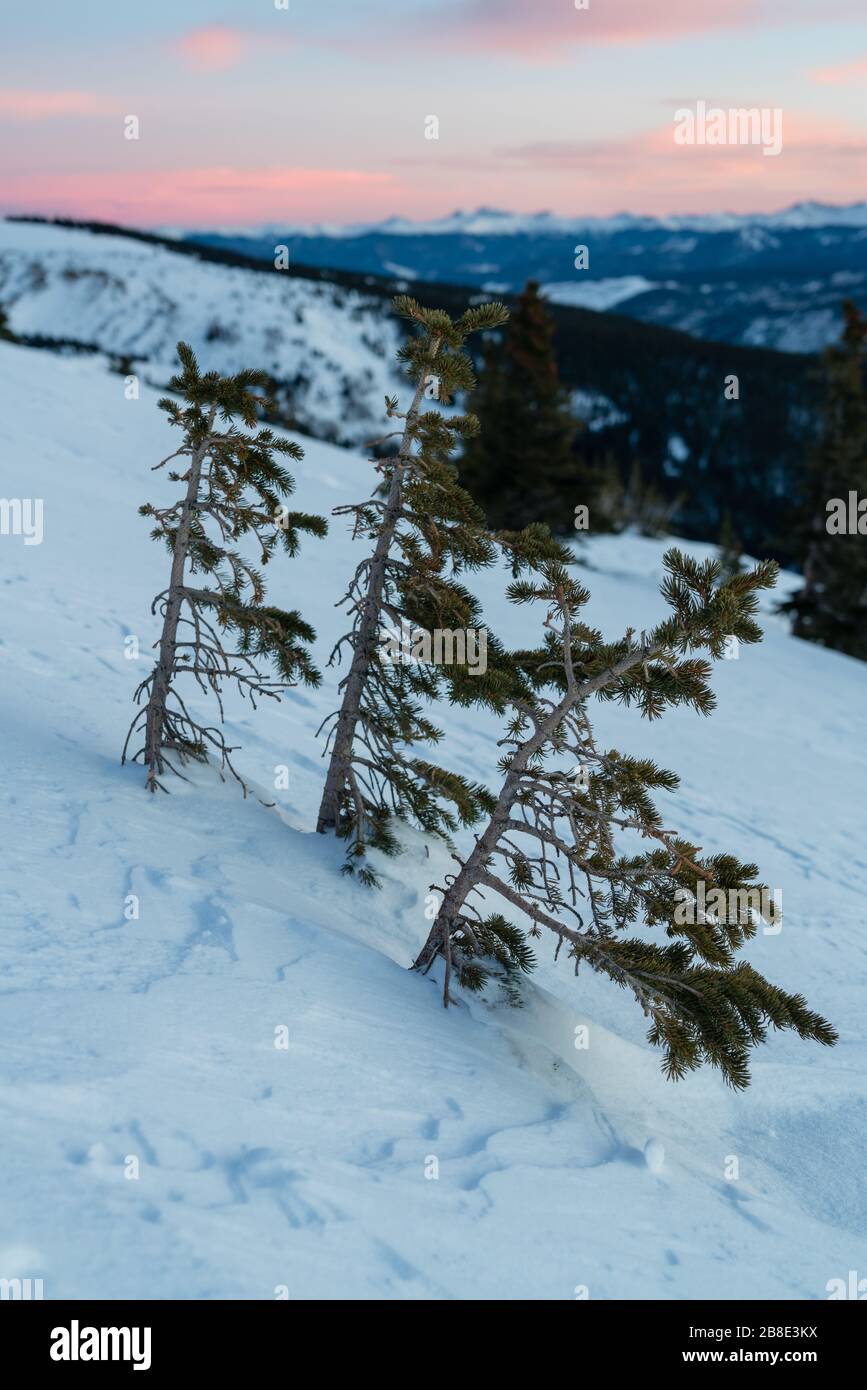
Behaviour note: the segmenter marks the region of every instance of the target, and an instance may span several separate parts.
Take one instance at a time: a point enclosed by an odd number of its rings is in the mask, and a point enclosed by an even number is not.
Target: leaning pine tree
[[[675,1080],[706,1062],[719,1068],[730,1085],[741,1089],[749,1082],[748,1049],[765,1040],[769,1026],[794,1029],[800,1036],[831,1045],[837,1034],[802,998],[777,988],[735,955],[761,919],[752,904],[762,900],[756,867],[725,853],[704,858],[695,843],[665,828],[650,793],[676,788],[678,778],[647,760],[597,748],[588,713],[590,697],[636,706],[650,719],[681,703],[707,714],[714,706],[709,662],[693,653],[720,658],[729,634],[748,644],[762,640],[755,618],[758,592],[774,585],[776,568],[771,561],[721,583],[719,561],[696,562],[673,548],[666,556],[662,593],[673,612],[650,633],[629,631],[612,644],[580,619],[589,594],[559,565],[550,566],[543,582],[516,581],[509,590],[512,601],[544,603],[546,640],[542,650],[522,654],[528,670],[535,673],[537,692],[529,702],[515,701],[504,744],[503,783],[488,824],[459,869],[443,886],[440,909],[414,968],[427,971],[438,957],[444,959],[444,1003],[453,979],[476,991],[496,977],[511,987],[534,962],[524,933],[482,902],[483,889],[530,919],[533,938],[549,932],[578,968],[582,961],[632,992],[650,1022],[649,1041],[664,1050],[664,1072]],[[662,943],[626,933],[638,926],[662,931]],[[700,903],[737,902],[738,911],[710,912]],[[727,897],[711,899],[710,889],[721,889]]]
[[[164,542],[172,559],[168,587],[156,596],[151,609],[163,618],[155,668],[136,690],[135,703],[147,702],[133,720],[122,753],[125,762],[131,741],[143,734],[143,744],[131,757],[146,764],[148,790],[168,790],[161,779],[167,769],[182,777],[178,764],[207,760],[209,749],[218,754],[221,777],[225,768],[248,791],[232,763],[230,749],[219,727],[198,722],[178,689],[182,677],[215,696],[223,722],[222,688],[232,681],[255,708],[258,697],[278,698],[283,689],[299,682],[317,686],[320,678],[305,647],[316,635],[298,613],[267,605],[261,572],[233,548],[244,538],[254,543],[264,566],[280,541],[291,556],[296,553],[301,531],[323,536],[328,524],[320,517],[291,512],[285,504],[295,485],[278,456],[304,457],[298,445],[278,438],[269,428],[256,428],[265,377],[249,369],[226,379],[213,372],[201,374],[191,347],[178,343],[181,371],[168,386],[182,401],[164,398],[158,404],[184,436],[180,447],[154,467],[159,468],[178,458],[186,465],[168,476],[184,486],[183,495],[169,507],[140,506],[140,514],[155,519],[152,538]],[[190,585],[192,575],[208,576],[209,588]]]
[[[352,516],[354,535],[372,542],[372,552],[358,565],[343,601],[352,615],[352,628],[336,643],[332,662],[348,647],[352,660],[340,685],[341,705],[325,722],[329,761],[317,826],[321,833],[332,831],[349,842],[345,870],[374,885],[377,876],[364,855],[370,846],[390,854],[397,853],[396,818],[448,839],[457,826],[473,824],[493,804],[484,788],[412,751],[420,745],[436,743],[442,735],[427,714],[426,703],[445,695],[457,704],[484,703],[499,710],[521,677],[495,637],[480,626],[480,604],[461,582],[462,573],[490,565],[502,554],[515,572],[564,553],[542,525],[492,536],[480,508],[459,484],[452,457],[458,439],[470,437],[479,426],[472,415],[445,416],[439,409],[421,410],[426,397],[444,404],[473,385],[472,366],[461,346],[470,333],[500,325],[508,315],[500,304],[471,308],[458,321],[401,296],[394,307],[420,330],[401,350],[400,359],[415,389],[408,411],[399,412],[397,398],[385,400],[388,417],[403,420],[398,450],[377,463],[383,484],[369,500],[336,509],[335,514]],[[439,633],[445,662],[438,663],[430,643]]]

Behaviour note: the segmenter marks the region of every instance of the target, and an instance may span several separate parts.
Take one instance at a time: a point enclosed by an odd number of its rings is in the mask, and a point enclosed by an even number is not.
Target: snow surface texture
[[[667,799],[667,823],[705,847],[757,859],[769,885],[783,889],[784,929],[751,943],[750,959],[788,989],[802,989],[842,1034],[833,1051],[780,1034],[756,1055],[751,1091],[734,1096],[712,1072],[667,1084],[634,1001],[604,979],[554,963],[544,942],[523,1010],[469,997],[445,1013],[438,983],[406,969],[426,933],[425,898],[451,861],[410,834],[402,857],[380,863],[385,887],[375,893],[339,876],[343,847],[312,832],[324,769],[313,731],[335,700],[336,675],[257,712],[229,697],[229,730],[239,768],[276,807],[269,810],[205,768],[164,796],[149,798],[139,766],[119,767],[119,753],[156,630],[148,605],[166,578],[166,560],[136,506],[176,495],[165,474],[150,469],[177,442],[149,392],[125,401],[122,380],[96,359],[65,358],[0,344],[0,412],[4,495],[45,499],[44,543],[0,535],[4,847],[0,1024],[1,1278],[44,1278],[45,1297],[290,1298],[825,1298],[827,1280],[867,1269],[867,1187],[864,1180],[865,1048],[863,1032],[867,666],[791,639],[781,618],[767,617],[767,642],[717,667],[718,710],[709,720],[678,710],[652,725],[610,704],[594,708],[597,730],[610,746],[648,753],[683,776],[682,791]],[[658,618],[661,543],[624,536],[589,542],[590,618],[611,635]],[[342,622],[333,605],[358,554],[338,519],[326,541],[304,540],[301,558],[274,561],[270,595],[316,623],[321,665]],[[319,512],[367,494],[373,471],[361,457],[306,441],[296,500]],[[499,729],[491,716],[445,711],[444,761],[493,782]],[[537,636],[533,614],[506,607],[501,573],[479,582],[491,622],[519,643]],[[289,791],[273,791],[278,766],[290,768]],[[141,640],[140,660],[124,658],[127,635]],[[123,915],[129,894],[139,898],[138,919]]]
[[[200,261],[139,240],[47,225],[0,221],[0,299],[16,334],[74,339],[147,364],[148,379],[162,386],[174,370],[176,344],[182,337],[207,356],[209,367],[227,373],[253,363],[291,385],[293,409],[302,428],[339,443],[365,443],[384,396],[399,385],[393,362],[400,339],[396,323],[383,315],[381,302],[332,284],[301,280],[286,273],[264,273]]]

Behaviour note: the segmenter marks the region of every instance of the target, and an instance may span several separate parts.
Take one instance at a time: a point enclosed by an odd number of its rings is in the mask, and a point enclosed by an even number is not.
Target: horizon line
[[[165,236],[192,231],[237,232],[266,231],[282,225],[288,230],[379,228],[394,223],[421,227],[444,223],[456,218],[497,217],[533,220],[546,218],[579,226],[627,219],[661,223],[670,220],[697,222],[715,218],[730,218],[735,221],[774,217],[803,208],[826,209],[833,212],[843,212],[867,206],[867,198],[841,202],[805,198],[768,209],[745,212],[735,212],[725,208],[714,211],[653,213],[624,209],[608,214],[560,213],[547,208],[524,212],[482,204],[473,209],[456,208],[435,216],[414,218],[394,212],[376,220],[338,221],[331,219],[312,219],[300,221],[262,219],[252,222],[210,224],[200,223],[181,226],[178,222],[157,222],[149,225],[115,222],[98,217],[75,216],[65,213],[2,211],[0,217],[3,221],[65,223],[111,227],[133,232],[138,231]]]

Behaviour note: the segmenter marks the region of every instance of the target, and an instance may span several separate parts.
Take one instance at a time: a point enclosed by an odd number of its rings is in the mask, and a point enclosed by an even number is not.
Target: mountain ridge
[[[490,234],[506,235],[528,230],[578,230],[591,227],[598,231],[620,231],[628,227],[647,228],[722,230],[753,226],[800,228],[834,226],[867,227],[867,200],[846,204],[831,204],[813,200],[803,200],[773,212],[682,214],[648,214],[621,212],[605,215],[559,214],[544,210],[533,213],[519,213],[500,208],[481,206],[472,211],[456,210],[439,218],[415,220],[396,214],[377,221],[350,223],[283,223],[273,220],[258,224],[201,229],[158,228],[161,234],[181,239],[208,232],[224,235],[263,235],[282,230],[300,236],[350,237],[380,233],[410,235],[486,232]]]

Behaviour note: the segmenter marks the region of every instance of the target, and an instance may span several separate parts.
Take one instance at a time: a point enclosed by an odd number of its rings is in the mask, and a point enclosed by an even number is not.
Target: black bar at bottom
[[[371,1302],[297,1302],[9,1301],[0,1304],[3,1362],[57,1376],[98,1375],[100,1368],[155,1378],[180,1371],[228,1373],[270,1370],[285,1376],[305,1342],[313,1335],[332,1368],[342,1346],[356,1367],[373,1352],[372,1333],[380,1343],[384,1361],[399,1361],[399,1344],[418,1316],[410,1306],[389,1309],[380,1334]],[[613,1371],[639,1369],[648,1373],[712,1366],[809,1366],[824,1373],[860,1365],[865,1316],[859,1301],[760,1302],[585,1301],[575,1301],[565,1314],[561,1305],[549,1327],[567,1355],[572,1337],[587,1338],[596,1357]],[[498,1315],[505,1314],[503,1349],[514,1342],[514,1322],[506,1303],[485,1303],[486,1333],[478,1347],[495,1361]],[[427,1338],[438,1315],[428,1310],[417,1323],[419,1333]],[[321,1309],[326,1342],[319,1342],[315,1325]],[[534,1319],[546,1324],[550,1313],[537,1303]],[[353,1337],[352,1324],[358,1317],[360,1338]],[[530,1323],[524,1333],[532,1339],[535,1329]],[[481,1332],[477,1316],[468,1324]],[[388,1335],[388,1356],[380,1340]]]

